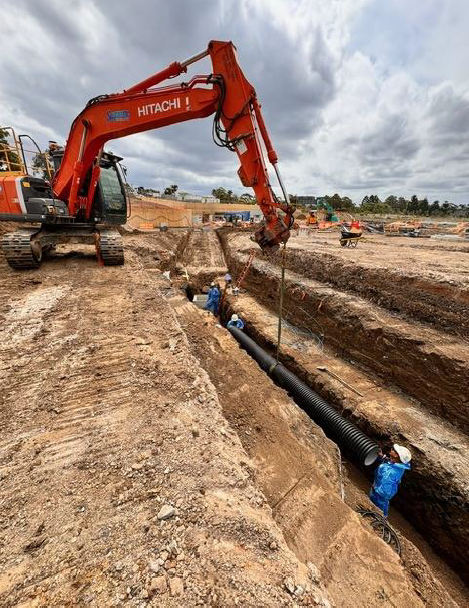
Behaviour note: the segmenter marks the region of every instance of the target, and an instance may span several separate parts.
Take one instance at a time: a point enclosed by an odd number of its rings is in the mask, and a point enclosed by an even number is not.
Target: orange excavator
[[[23,168],[11,166],[11,151],[0,148],[0,220],[32,223],[36,225],[3,235],[2,246],[7,262],[14,268],[38,268],[44,252],[61,242],[78,241],[95,243],[100,263],[107,265],[121,265],[124,261],[121,237],[112,227],[127,222],[127,197],[118,165],[120,158],[104,152],[104,145],[110,140],[184,121],[213,115],[213,139],[216,144],[236,153],[240,163],[238,174],[244,187],[252,187],[264,216],[264,221],[253,237],[261,248],[272,250],[288,240],[293,217],[288,195],[279,173],[277,155],[269,138],[255,90],[245,77],[237,60],[236,49],[231,42],[211,41],[206,50],[182,62],[175,62],[156,74],[120,93],[100,95],[90,100],[73,122],[65,148],[54,145],[48,150],[56,171],[50,181],[28,175]],[[155,87],[161,82],[186,72],[188,66],[207,56],[211,59],[213,70],[211,75],[197,75],[189,81],[162,87]],[[274,167],[284,198],[278,200],[271,186],[262,150],[260,137],[264,143],[269,161]]]

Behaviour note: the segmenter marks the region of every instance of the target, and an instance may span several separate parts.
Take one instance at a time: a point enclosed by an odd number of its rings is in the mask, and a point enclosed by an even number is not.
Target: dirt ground
[[[468,342],[462,337],[443,331],[437,320],[432,324],[419,322],[406,311],[393,311],[354,291],[308,277],[314,270],[313,256],[307,250],[302,264],[286,272],[283,315],[297,331],[294,337],[284,338],[283,361],[315,390],[355,421],[366,432],[379,441],[404,442],[416,456],[411,477],[404,479],[396,504],[415,525],[458,571],[465,580],[469,580],[467,545],[469,541],[469,506],[467,433],[469,358]],[[243,301],[244,296],[230,303],[248,322],[247,330],[262,344],[275,347],[277,335],[276,320],[280,279],[280,254],[265,256],[259,254],[254,260],[244,286],[255,300]],[[234,278],[242,272],[252,246],[247,233],[233,231],[221,231],[229,267]],[[342,264],[344,255],[356,256],[359,248],[344,251],[335,241],[331,274]],[[292,353],[292,343],[299,343],[298,330],[311,337],[315,352],[298,349]],[[351,392],[329,375],[316,368],[324,364],[361,394]],[[383,258],[391,247],[383,236],[384,241],[375,247]],[[287,269],[300,255],[297,247],[293,253],[287,248]],[[426,248],[408,239],[402,239],[413,250]],[[449,244],[450,255],[464,255],[459,252],[453,254],[454,245]],[[362,283],[367,286],[369,276],[362,274]],[[318,234],[318,240],[325,236],[327,244],[332,237]],[[264,306],[264,313],[255,310],[258,305]],[[414,298],[410,284],[409,301]],[[404,243],[397,243],[397,247],[405,249]]]
[[[192,286],[200,290],[205,286],[209,285],[212,280],[220,276],[223,277],[228,270],[224,259],[223,252],[215,231],[210,229],[196,229],[190,232],[187,244],[182,257],[182,262],[184,266],[184,271],[188,273]]]
[[[464,430],[468,430],[469,399],[467,393],[467,379],[469,375],[469,341],[437,328],[438,314],[435,318],[435,325],[419,323],[401,311],[391,311],[366,297],[353,294],[348,290],[308,277],[310,264],[306,264],[307,270],[304,275],[302,265],[286,272],[285,307],[286,319],[309,328],[313,332],[327,337],[327,344],[337,352],[366,366],[416,399],[424,401],[426,407],[437,415],[457,424]],[[249,287],[264,304],[276,308],[278,299],[279,254],[267,257],[259,256],[255,258],[247,282]],[[252,244],[246,233],[229,234],[230,264],[235,265],[233,272],[241,272]],[[415,306],[422,298],[415,300],[411,287],[405,301],[414,301]],[[291,252],[288,248],[286,259],[288,264],[293,264]],[[362,276],[362,284],[368,284],[367,279]],[[340,256],[343,249],[336,243]],[[446,297],[448,308],[452,299]]]
[[[13,272],[0,257],[0,424],[0,606],[53,606],[76,605],[107,606],[367,606],[465,606],[465,587],[443,572],[409,541],[403,561],[367,528],[354,511],[357,500],[342,501],[342,488],[351,498],[358,484],[348,481],[336,448],[283,391],[274,386],[215,319],[188,302],[182,289],[188,278],[196,286],[223,275],[228,267],[214,231],[174,231],[124,235],[126,266],[111,268],[98,267],[92,250],[85,247],[61,248],[36,271]],[[372,428],[376,421],[345,395],[342,402]],[[455,506],[461,506],[459,479],[455,474],[452,483]],[[442,463],[441,477],[454,473],[451,463]],[[430,430],[437,443],[443,437],[435,426]],[[432,439],[418,436],[415,450]],[[273,301],[273,292],[266,287],[264,296]],[[445,459],[445,448],[440,446],[439,457]]]
[[[336,605],[402,605],[403,598],[394,596],[389,586],[390,577],[397,583],[403,574],[426,605],[452,605],[454,599],[463,605],[468,598],[463,583],[426,546],[426,553],[434,559],[431,568],[416,546],[405,539],[404,558],[405,570],[390,572],[384,564],[391,566],[396,554],[376,537],[371,536],[355,512],[358,506],[374,509],[362,491],[352,492],[337,449],[296,405],[284,397],[285,393],[270,382],[246,353],[240,350],[230,335],[209,318],[205,322],[201,311],[193,312],[186,303],[181,316],[181,323],[189,338],[190,348],[204,366],[222,399],[223,410],[229,422],[236,430],[244,447],[257,465],[255,475],[273,511],[274,518],[284,533],[287,543],[303,562],[314,562],[319,571],[323,585]],[[341,501],[342,492],[347,496],[347,504]],[[451,586],[452,598],[444,589]],[[249,377],[249,382],[238,381]],[[207,333],[207,325],[213,330]]]
[[[392,501],[389,522],[411,543],[404,548],[403,560],[410,558],[413,570],[421,571],[422,561],[431,564],[432,572],[446,589],[450,589],[454,599],[463,605],[469,598],[465,585],[431,547],[426,534],[417,532],[402,515],[409,512],[410,518],[428,522],[425,512],[421,513],[419,503],[435,502],[434,489],[438,487],[439,501],[444,502],[442,509],[448,520],[439,522],[438,530],[443,529],[443,544],[465,547],[466,539],[458,535],[458,530],[451,522],[465,520],[465,505],[468,497],[466,480],[469,473],[469,464],[465,455],[469,449],[469,442],[466,436],[447,424],[443,424],[402,394],[380,384],[379,379],[334,355],[310,333],[288,324],[283,325],[281,361],[348,418],[357,424],[378,441],[388,441],[392,438],[403,443],[419,456],[412,467],[412,482],[405,478],[399,492],[402,504]],[[274,353],[277,341],[278,317],[246,293],[236,297],[228,296],[226,301],[225,316],[236,313],[246,322],[246,332],[268,351]],[[355,509],[359,506],[370,507],[366,499],[371,483],[370,472],[360,470],[350,462],[343,466],[347,470],[345,495],[347,503]],[[423,554],[424,560],[414,559],[415,546]],[[433,534],[433,524],[426,524],[426,532]],[[419,574],[420,583],[424,584],[425,576]],[[359,399],[353,389],[358,390],[363,396]],[[418,495],[414,500],[409,498],[409,493]],[[461,508],[454,509],[454,503],[461,503]],[[433,594],[432,584],[426,587]],[[338,377],[331,376],[330,371]]]
[[[292,270],[362,296],[393,312],[397,312],[468,339],[469,335],[469,272],[468,267],[469,241],[441,241],[423,238],[394,237],[366,234],[356,248],[339,248],[337,233],[312,234],[307,236],[293,235],[289,243],[288,267]]]
[[[235,432],[226,423],[215,387],[189,350],[188,342],[167,301],[173,289],[158,269],[146,270],[141,255],[134,251],[135,237],[129,237],[124,268],[101,268],[90,252],[60,253],[36,271],[15,273],[0,260],[1,369],[0,520],[0,606],[59,606],[70,605],[119,606],[241,605],[248,606],[328,605],[327,597],[286,544],[265,499],[252,480],[252,465]],[[139,245],[144,248],[155,237],[144,237]]]

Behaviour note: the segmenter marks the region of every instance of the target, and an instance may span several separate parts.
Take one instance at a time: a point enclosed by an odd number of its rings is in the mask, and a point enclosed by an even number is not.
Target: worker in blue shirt
[[[374,482],[369,495],[370,499],[381,510],[386,518],[388,514],[390,500],[396,495],[401,480],[406,470],[410,470],[411,453],[406,447],[394,444],[390,452],[389,456],[385,456],[381,451],[378,455],[380,463],[375,472]]]
[[[227,325],[228,329],[230,327],[237,327],[237,328],[242,330],[244,328],[244,324],[242,320],[237,314],[233,314],[230,320]]]
[[[220,297],[220,291],[214,282],[212,282],[210,288],[208,292],[208,296],[207,301],[204,307],[205,310],[209,310],[216,316],[218,316],[218,312]]]

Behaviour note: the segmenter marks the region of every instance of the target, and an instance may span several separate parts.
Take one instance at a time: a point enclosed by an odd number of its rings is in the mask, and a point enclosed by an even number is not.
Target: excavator
[[[114,226],[126,223],[127,216],[127,196],[119,166],[120,157],[104,152],[104,146],[109,140],[185,121],[214,115],[212,133],[214,143],[236,153],[240,163],[238,174],[243,186],[252,188],[265,219],[252,238],[264,250],[274,250],[288,240],[293,219],[293,211],[278,168],[278,158],[267,131],[255,90],[245,77],[237,59],[236,48],[232,42],[211,41],[205,50],[181,62],[171,63],[168,67],[120,93],[105,94],[92,98],[73,122],[65,148],[53,144],[48,151],[55,170],[50,180],[29,176],[25,162],[12,167],[11,157],[24,157],[22,146],[16,156],[0,145],[0,221],[26,222],[33,225],[5,234],[2,239],[2,248],[9,266],[19,269],[39,267],[43,253],[64,242],[95,243],[98,259],[102,265],[120,265],[124,263],[122,238]],[[210,57],[213,71],[210,75],[197,75],[187,82],[156,87],[162,82],[187,72],[188,66],[206,57]],[[260,139],[275,170],[284,199],[277,198],[270,183]]]

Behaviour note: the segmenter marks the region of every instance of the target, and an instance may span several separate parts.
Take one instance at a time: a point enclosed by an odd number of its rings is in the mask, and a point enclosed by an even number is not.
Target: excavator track
[[[99,250],[98,254],[105,266],[122,265],[124,264],[124,255],[122,238],[117,231],[105,230],[101,230],[99,236]]]
[[[6,260],[10,267],[17,269],[34,269],[40,267],[42,256],[42,251],[40,245],[33,251],[31,239],[39,230],[37,227],[30,229],[23,229],[4,235],[1,242],[3,252],[5,256]]]

